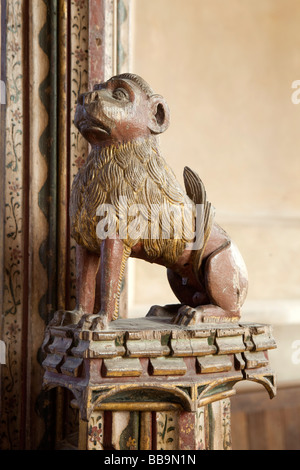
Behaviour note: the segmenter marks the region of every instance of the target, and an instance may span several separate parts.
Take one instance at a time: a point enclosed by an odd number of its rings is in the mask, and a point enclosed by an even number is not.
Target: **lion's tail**
[[[201,264],[205,247],[211,232],[214,216],[214,209],[210,202],[207,201],[206,192],[203,182],[195,172],[188,167],[185,167],[183,175],[186,192],[190,199],[198,206],[197,215],[198,218],[196,226],[197,230],[197,238],[202,240],[201,249],[200,247],[195,256],[194,268],[197,278],[199,278]]]

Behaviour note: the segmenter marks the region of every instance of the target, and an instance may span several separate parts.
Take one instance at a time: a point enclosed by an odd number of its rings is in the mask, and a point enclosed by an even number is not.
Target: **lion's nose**
[[[87,93],[83,95],[83,103],[81,104],[89,104],[99,100],[99,96],[97,91],[92,91],[94,92]]]

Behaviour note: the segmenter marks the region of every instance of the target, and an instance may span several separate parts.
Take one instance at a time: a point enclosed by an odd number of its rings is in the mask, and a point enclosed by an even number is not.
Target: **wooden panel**
[[[89,89],[92,89],[94,85],[111,77],[115,73],[114,28],[114,0],[90,0],[89,3]]]
[[[242,411],[236,411],[232,416],[231,423],[231,427],[233,439],[233,446],[234,450],[241,450],[248,449],[248,431],[247,414]]]
[[[279,409],[275,409],[273,410],[269,410],[265,412],[265,421],[266,441],[266,445],[267,449],[285,450],[285,429],[282,425],[283,417],[284,419],[284,414],[283,410]]]
[[[68,158],[67,157],[68,133],[67,127],[68,93],[67,66],[68,30],[68,10],[69,2],[58,0],[58,6],[59,26],[58,30],[57,47],[57,76],[57,90],[58,94],[57,107],[57,134],[58,150],[57,167],[58,171],[57,190],[57,257],[58,261],[57,268],[57,309],[65,309],[68,297],[67,286],[67,264],[68,244],[69,240],[67,227],[68,219],[66,210],[66,206],[68,198],[67,165]],[[56,408],[56,440],[60,441],[64,438],[63,431],[63,426],[64,394],[62,390],[58,387],[57,391]]]
[[[23,39],[24,23],[22,13],[22,6],[20,2],[13,0],[6,3],[2,2],[2,7],[6,8],[6,87],[7,91],[6,128],[5,177],[5,214],[4,249],[3,307],[1,322],[1,338],[7,343],[7,365],[1,368],[2,375],[1,380],[2,385],[1,392],[2,411],[1,415],[2,449],[18,449],[21,439],[23,445],[25,440],[24,431],[21,438],[20,431],[24,422],[24,409],[26,399],[22,385],[22,379],[26,378],[27,359],[26,349],[22,359],[22,347],[26,347],[22,330],[27,321],[25,312],[23,312],[24,298],[24,285],[22,273],[26,270],[26,262],[23,239],[24,231],[23,220],[24,202],[26,190],[23,184],[24,173],[23,168],[24,128],[23,113],[23,85],[24,63],[23,58],[24,46]],[[23,402],[19,399],[23,394]]]
[[[70,191],[74,177],[79,169],[82,167],[88,154],[88,143],[79,132],[74,124],[74,118],[77,100],[79,94],[88,91],[88,35],[89,3],[76,0],[72,0],[70,7],[70,15],[71,19],[70,26],[70,86],[70,127],[69,131],[70,147],[70,161],[69,165],[70,177],[69,179]],[[75,240],[70,239],[69,254],[69,291],[68,308],[72,309],[75,308],[76,294],[76,270],[75,266],[76,260]]]
[[[300,450],[300,386],[279,388],[277,396],[271,401],[265,391],[239,392],[235,397],[231,399],[232,413],[232,438],[234,450]]]
[[[6,106],[4,102],[2,93],[3,89],[3,83],[5,87],[6,76],[5,75],[5,57],[6,53],[5,34],[5,0],[0,0],[0,78],[1,82],[0,99],[0,156],[4,155],[5,151],[5,117]],[[0,180],[0,220],[4,221],[4,204],[5,206],[4,197],[4,174],[5,176],[4,157],[1,161],[1,165],[0,169],[3,176]],[[4,257],[4,228],[3,224],[0,224],[0,266],[3,266],[4,262],[3,255]],[[0,286],[3,286],[3,278],[4,274],[3,269],[0,269]],[[3,289],[0,287],[0,305],[3,306]],[[1,336],[0,340],[4,340]],[[6,100],[6,94],[5,96],[5,102]]]
[[[208,448],[211,450],[230,450],[232,445],[231,440],[231,427],[230,404],[230,399],[223,399],[225,400],[220,400],[207,405],[207,421],[206,425],[208,428],[208,438],[209,436]]]
[[[205,419],[205,407],[200,407],[197,409],[196,418],[196,437],[195,435],[196,441],[196,450],[205,450],[206,448],[206,440]]]
[[[121,433],[120,431],[115,437],[114,435],[113,443],[116,443],[117,447],[115,448],[122,450],[139,450],[139,433],[140,413],[136,411],[129,412],[129,418]],[[114,419],[118,422],[120,414],[122,415],[127,412],[113,412],[113,423]]]
[[[130,0],[117,0],[117,63],[116,65],[118,74],[122,73],[131,72],[131,62],[130,31],[131,27],[130,16]]]
[[[196,447],[196,412],[181,412],[179,416],[179,421],[177,429],[178,435],[179,433],[178,440],[178,450],[194,450]],[[174,448],[177,449],[177,447]]]
[[[57,295],[58,309],[63,309],[67,308],[68,294],[67,290],[68,250],[69,241],[68,230],[68,216],[67,212],[68,200],[68,148],[69,144],[68,139],[68,122],[69,103],[68,96],[68,79],[67,58],[69,41],[68,40],[68,23],[69,3],[63,0],[59,0],[58,5],[59,20],[58,41],[58,139],[58,189],[57,200],[58,212],[57,216],[58,230],[58,244],[57,248],[58,264],[58,275],[57,284],[58,290]]]
[[[179,413],[173,412],[157,412],[156,415],[156,446],[157,450],[173,450],[178,449],[178,431],[179,417]]]
[[[262,410],[257,412],[251,413],[248,415],[249,437],[249,446],[251,450],[266,450],[267,446],[266,436],[265,423],[265,414]]]
[[[104,80],[104,65],[105,35],[104,24],[105,6],[103,0],[89,0],[89,48],[88,46],[89,53],[88,63],[89,69],[88,68],[89,79],[89,89],[93,88],[94,84]]]
[[[284,416],[283,417],[283,427],[285,430],[285,450],[300,450],[300,407],[294,407],[286,407],[283,411]]]
[[[92,414],[88,423],[87,432],[87,450],[103,450],[104,430],[104,412],[98,411],[94,411]],[[84,427],[84,422],[83,425]]]
[[[50,30],[49,20],[50,16],[47,4],[43,1],[36,5],[35,0],[29,0],[29,48],[28,52],[30,66],[29,85],[29,99],[30,105],[28,110],[29,126],[29,153],[23,164],[25,170],[29,165],[27,186],[29,193],[29,204],[26,223],[29,229],[28,241],[24,237],[24,243],[28,243],[29,263],[29,278],[32,284],[28,286],[29,323],[28,328],[28,374],[31,378],[28,382],[28,395],[31,399],[27,411],[27,421],[31,422],[35,432],[27,434],[26,448],[37,448],[45,431],[45,424],[42,411],[46,396],[41,395],[41,389],[43,370],[39,361],[39,352],[41,341],[52,305],[53,299],[50,293],[53,286],[48,277],[47,259],[50,251],[49,240],[49,183],[51,160],[52,155],[50,141],[50,99],[51,93],[50,64],[49,58],[51,48],[48,35],[47,24]],[[51,265],[53,257],[49,256],[49,265]],[[36,413],[37,401],[39,413]]]
[[[112,445],[115,450],[121,450],[121,446],[125,444],[123,442],[122,439],[122,434],[128,427],[130,421],[131,415],[131,413],[126,411],[123,411],[119,412],[114,412],[112,415]]]
[[[146,412],[141,412],[140,415],[140,444],[139,449],[142,450],[151,450],[152,448],[152,412]]]

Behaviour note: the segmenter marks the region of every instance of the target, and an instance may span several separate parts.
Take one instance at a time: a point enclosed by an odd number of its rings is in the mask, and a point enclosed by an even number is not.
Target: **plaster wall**
[[[186,164],[199,174],[205,184],[208,198],[216,208],[216,219],[237,243],[246,262],[249,274],[249,292],[243,311],[243,321],[271,322],[279,330],[280,341],[285,351],[285,367],[280,367],[280,377],[286,381],[300,380],[300,367],[287,360],[293,353],[292,346],[300,336],[300,204],[299,180],[300,172],[299,143],[300,105],[293,103],[293,82],[299,78],[300,62],[300,3],[296,0],[181,0],[133,0],[132,32],[133,58],[132,71],[144,77],[156,92],[167,98],[171,112],[171,126],[160,138],[163,154],[183,185],[182,171]],[[167,283],[165,269],[130,259],[129,276],[129,290],[130,316],[143,316],[152,304],[163,304],[177,302]],[[275,360],[280,362],[280,351],[274,352]]]

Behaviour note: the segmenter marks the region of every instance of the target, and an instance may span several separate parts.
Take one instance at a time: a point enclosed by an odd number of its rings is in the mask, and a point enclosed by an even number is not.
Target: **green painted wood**
[[[130,412],[130,416],[128,424],[121,434],[119,443],[120,447],[120,450],[139,450],[139,412]]]

